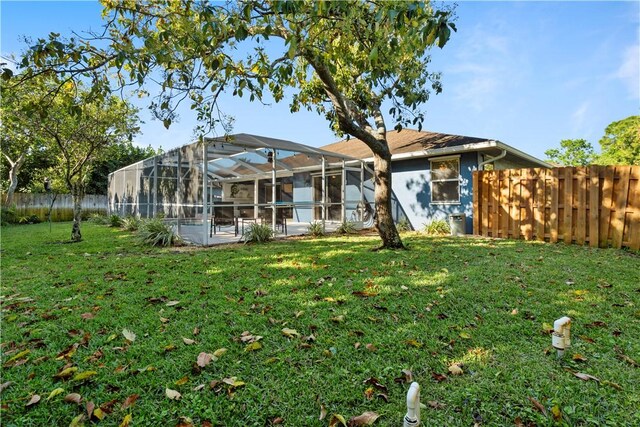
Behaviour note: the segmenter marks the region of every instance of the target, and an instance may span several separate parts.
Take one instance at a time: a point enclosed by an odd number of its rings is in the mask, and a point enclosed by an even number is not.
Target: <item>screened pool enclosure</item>
[[[128,166],[109,175],[109,213],[124,216],[131,215],[144,218],[161,217],[173,224],[184,239],[195,244],[207,245],[227,239],[237,240],[245,229],[255,223],[269,224],[277,234],[303,234],[312,221],[320,221],[326,227],[346,221],[365,222],[371,218],[373,194],[371,172],[361,160],[288,141],[246,134],[237,134],[189,144]]]

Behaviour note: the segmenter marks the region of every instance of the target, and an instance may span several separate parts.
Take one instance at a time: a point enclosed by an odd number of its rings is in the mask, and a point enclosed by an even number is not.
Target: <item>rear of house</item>
[[[451,215],[458,217],[464,214],[464,229],[467,234],[472,232],[473,199],[472,176],[473,170],[543,167],[551,167],[547,163],[499,141],[490,139],[404,129],[400,132],[392,131],[387,133],[387,139],[392,156],[392,166],[393,214],[396,221],[405,218],[415,230],[432,221],[440,219],[448,220]],[[370,165],[373,161],[372,151],[359,139],[342,140],[323,147],[321,149],[364,160]],[[372,201],[372,191],[367,196]]]

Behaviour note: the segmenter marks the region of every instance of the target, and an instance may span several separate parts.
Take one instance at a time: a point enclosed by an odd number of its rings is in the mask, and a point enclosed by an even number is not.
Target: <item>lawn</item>
[[[224,426],[329,426],[339,413],[346,420],[370,410],[380,415],[373,426],[401,426],[409,375],[420,384],[425,426],[640,425],[640,256],[629,252],[552,244],[472,238],[435,238],[405,233],[408,252],[370,251],[379,241],[374,235],[280,241],[265,245],[161,249],[142,246],[127,232],[91,224],[83,224],[84,242],[67,244],[71,224],[54,224],[51,234],[47,224],[2,227],[2,383],[11,382],[2,393],[2,426],[65,426],[83,417],[86,425],[116,426],[130,422],[131,426],[219,425]],[[563,360],[557,360],[548,329],[555,319],[565,315],[572,317],[572,346]]]

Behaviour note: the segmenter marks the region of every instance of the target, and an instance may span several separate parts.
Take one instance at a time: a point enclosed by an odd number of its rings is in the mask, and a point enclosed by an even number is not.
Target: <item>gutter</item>
[[[484,170],[484,165],[490,163],[492,163],[500,159],[504,158],[507,154],[507,150],[503,149],[501,153],[498,156],[490,158],[487,160],[483,161],[478,164],[478,169],[480,170]]]

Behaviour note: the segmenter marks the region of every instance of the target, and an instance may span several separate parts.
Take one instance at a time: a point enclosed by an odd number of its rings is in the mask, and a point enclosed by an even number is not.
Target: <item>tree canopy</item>
[[[565,166],[585,166],[591,164],[597,157],[592,145],[586,139],[565,139],[560,142],[560,148],[549,149],[544,152],[548,160],[553,163]]]
[[[598,163],[605,164],[617,164],[640,165],[640,116],[636,115],[612,123],[606,127],[604,136],[599,140],[602,151],[602,153],[598,160]]]
[[[115,81],[120,88],[137,84],[144,93],[145,83],[158,82],[160,90],[150,106],[167,127],[175,120],[177,104],[188,99],[199,120],[201,135],[226,121],[218,101],[221,92],[228,91],[239,97],[247,96],[251,101],[263,101],[268,93],[277,103],[285,98],[285,91],[289,94],[292,113],[304,107],[324,115],[336,133],[358,137],[374,152],[376,225],[386,248],[403,248],[391,215],[391,191],[390,154],[386,139],[387,126],[383,104],[390,105],[388,114],[395,129],[411,124],[421,128],[424,117],[420,108],[433,92],[441,92],[439,74],[430,72],[428,50],[433,46],[443,47],[455,28],[452,9],[435,10],[428,2],[327,1],[267,1],[245,0],[223,3],[162,0],[146,3],[123,0],[104,0],[105,32],[91,38],[109,42],[103,49],[87,40],[62,40],[56,33],[38,41],[24,58],[22,64],[32,75],[53,70],[63,79],[91,78],[94,97],[103,93],[110,82],[96,71],[105,66],[115,70]]]

